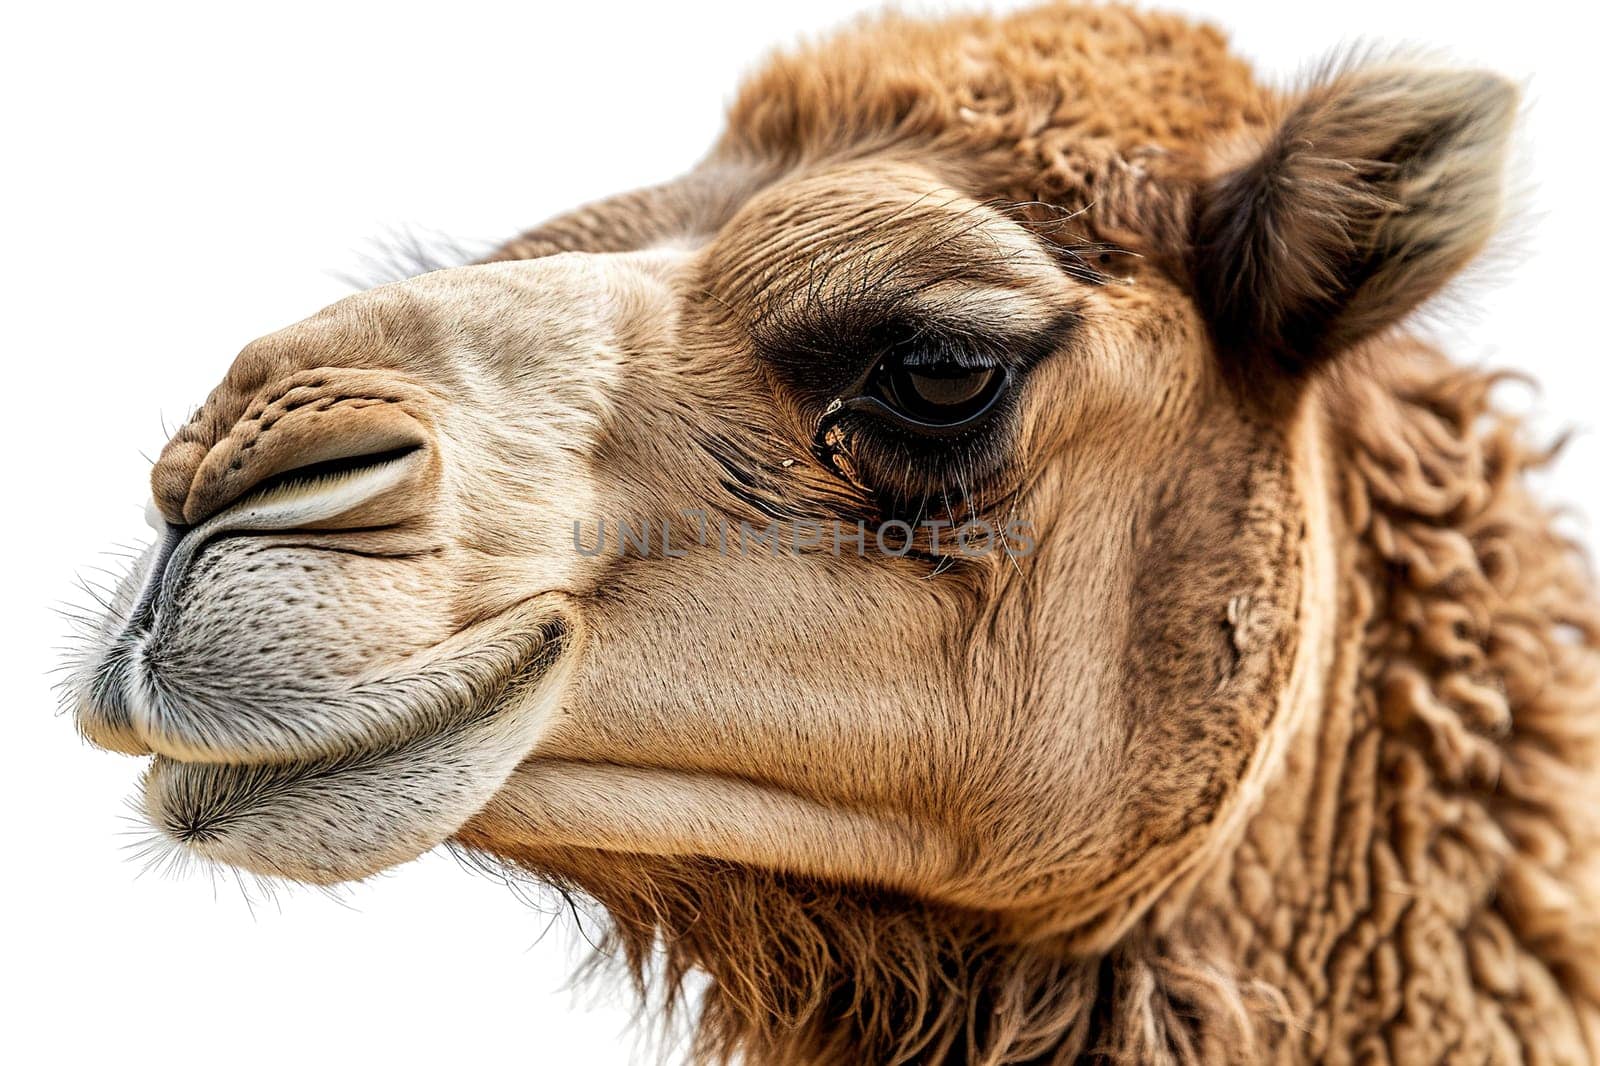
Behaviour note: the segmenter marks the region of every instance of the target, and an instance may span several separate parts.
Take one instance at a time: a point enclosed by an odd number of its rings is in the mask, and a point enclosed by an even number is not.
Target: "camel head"
[[[738,96],[724,137],[687,177],[579,209],[513,240],[490,260],[366,290],[246,347],[152,469],[154,543],[123,583],[71,685],[80,730],[99,747],[151,758],[142,806],[158,830],[200,857],[316,884],[362,878],[450,840],[614,902],[696,893],[705,912],[722,884],[875,898],[982,915],[1019,938],[1059,933],[1102,944],[1205,859],[1278,769],[1290,729],[1318,706],[1337,617],[1337,507],[1318,392],[1475,256],[1495,226],[1513,91],[1499,78],[1395,58],[1332,66],[1293,92],[1264,90],[1211,29],[1120,9],[1049,8],[1001,20],[877,21],[771,63]]]

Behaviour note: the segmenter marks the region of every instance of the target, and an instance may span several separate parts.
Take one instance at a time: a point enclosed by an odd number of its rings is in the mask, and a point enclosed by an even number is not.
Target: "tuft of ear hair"
[[[1439,289],[1480,251],[1500,222],[1506,149],[1518,102],[1514,85],[1492,73],[1389,64],[1337,71],[1292,100],[1258,155],[1203,187],[1195,214],[1192,270],[1200,300],[1224,357],[1248,359],[1265,356],[1290,371],[1305,370],[1394,323]]]

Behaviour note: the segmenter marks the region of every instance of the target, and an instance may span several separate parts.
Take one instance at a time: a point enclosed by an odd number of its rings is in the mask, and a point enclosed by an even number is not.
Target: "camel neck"
[[[1481,472],[1516,468],[1511,435],[1484,433],[1476,416],[1474,379],[1462,372],[1406,384],[1412,391],[1384,392],[1358,416],[1330,421],[1339,554],[1338,619],[1321,698],[1287,748],[1281,768],[1235,843],[1159,928],[1164,952],[1185,954],[1230,977],[1232,1000],[1257,1039],[1287,1061],[1338,1061],[1370,1054],[1388,1061],[1517,1060],[1581,1061],[1596,1050],[1595,930],[1585,911],[1579,854],[1592,846],[1594,831],[1578,814],[1592,785],[1593,749],[1573,733],[1593,701],[1591,650],[1557,636],[1562,612],[1585,618],[1587,587],[1562,566],[1530,566],[1532,560],[1558,558],[1548,520],[1515,479],[1483,481]]]

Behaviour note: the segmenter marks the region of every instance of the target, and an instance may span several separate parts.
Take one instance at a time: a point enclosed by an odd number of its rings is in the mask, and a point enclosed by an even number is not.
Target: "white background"
[[[3,215],[5,535],[3,852],[0,1041],[22,1061],[497,1061],[623,1063],[647,1057],[628,1034],[628,998],[561,990],[578,952],[563,923],[541,941],[548,919],[498,885],[435,854],[333,899],[304,890],[250,907],[234,884],[146,875],[126,851],[137,762],[88,749],[54,708],[47,675],[68,630],[52,606],[87,600],[72,588],[116,543],[142,542],[148,457],[213,385],[241,345],[350,291],[329,272],[358,270],[373,237],[410,226],[471,240],[501,237],[581,201],[676,175],[710,145],[733,86],[767,49],[874,5],[832,0],[799,4],[590,2],[575,5],[42,5],[11,9],[0,32],[0,211]],[[1463,358],[1531,370],[1545,391],[1521,396],[1544,433],[1596,425],[1596,36],[1577,5],[1215,0],[1172,4],[1216,19],[1267,73],[1286,77],[1333,46],[1360,37],[1427,44],[1525,80],[1529,106],[1518,163],[1527,183],[1522,231],[1473,297],[1477,314],[1452,317],[1448,343]],[[1600,515],[1600,444],[1592,433],[1576,439],[1547,492]]]

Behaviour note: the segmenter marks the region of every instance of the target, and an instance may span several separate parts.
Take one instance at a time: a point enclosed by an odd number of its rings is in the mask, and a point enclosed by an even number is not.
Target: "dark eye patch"
[[[921,309],[908,310],[865,303],[826,313],[770,316],[751,332],[759,355],[789,387],[820,409],[833,399],[868,388],[875,370],[892,365],[922,370],[927,377],[959,378],[961,370],[1000,368],[1020,375],[1066,344],[1082,317],[1074,308],[1040,323],[991,325],[942,318]]]

